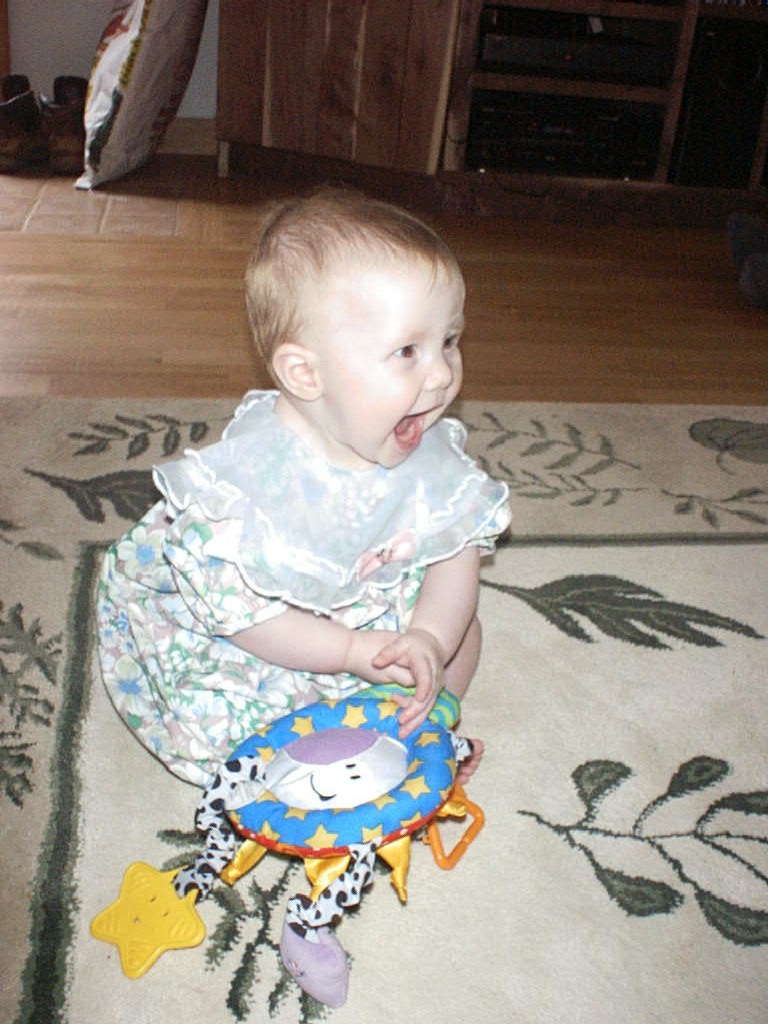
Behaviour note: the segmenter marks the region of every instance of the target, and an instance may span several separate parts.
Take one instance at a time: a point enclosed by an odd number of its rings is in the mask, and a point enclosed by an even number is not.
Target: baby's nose
[[[442,356],[433,362],[428,373],[426,383],[426,387],[431,390],[445,389],[452,383],[454,376],[453,366]]]

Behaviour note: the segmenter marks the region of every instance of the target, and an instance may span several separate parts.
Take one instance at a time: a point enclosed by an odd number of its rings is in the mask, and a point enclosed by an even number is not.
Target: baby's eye
[[[416,353],[416,347],[413,345],[406,345],[397,351],[396,355],[402,358],[406,359],[410,359],[414,357]]]

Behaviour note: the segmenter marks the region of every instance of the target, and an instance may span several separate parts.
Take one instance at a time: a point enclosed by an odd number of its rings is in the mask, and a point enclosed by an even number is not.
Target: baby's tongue
[[[412,450],[419,445],[423,430],[423,414],[405,416],[397,425],[394,431],[395,437],[400,447],[405,450]]]

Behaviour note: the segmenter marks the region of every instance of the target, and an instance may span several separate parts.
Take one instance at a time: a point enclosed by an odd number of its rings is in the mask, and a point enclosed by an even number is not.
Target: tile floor
[[[0,231],[30,232],[56,234],[92,234],[171,237],[179,233],[179,201],[172,198],[158,198],[75,189],[73,178],[29,174],[29,175],[0,175]]]
[[[216,247],[250,248],[257,233],[258,211],[264,199],[291,187],[275,183],[274,178],[217,178],[215,156],[181,155],[158,155],[136,172],[91,190],[75,189],[75,177],[51,176],[42,170],[10,175],[0,173],[0,233],[30,233],[55,235],[108,236],[114,239],[178,238]]]

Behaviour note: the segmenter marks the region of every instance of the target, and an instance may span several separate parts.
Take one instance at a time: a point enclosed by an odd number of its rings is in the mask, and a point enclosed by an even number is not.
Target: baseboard
[[[729,213],[735,209],[749,210],[768,217],[768,189],[753,191],[684,186],[637,181],[632,182],[461,171],[446,171],[431,175],[361,165],[333,159],[232,142],[229,164],[232,174],[259,175],[284,182],[286,189],[304,188],[330,182],[351,185],[414,208],[482,217],[516,216],[583,223],[621,223],[629,225],[707,227],[722,228]]]
[[[212,155],[216,153],[216,123],[214,119],[187,118],[176,118],[169,126],[157,151],[163,153],[192,155]]]

